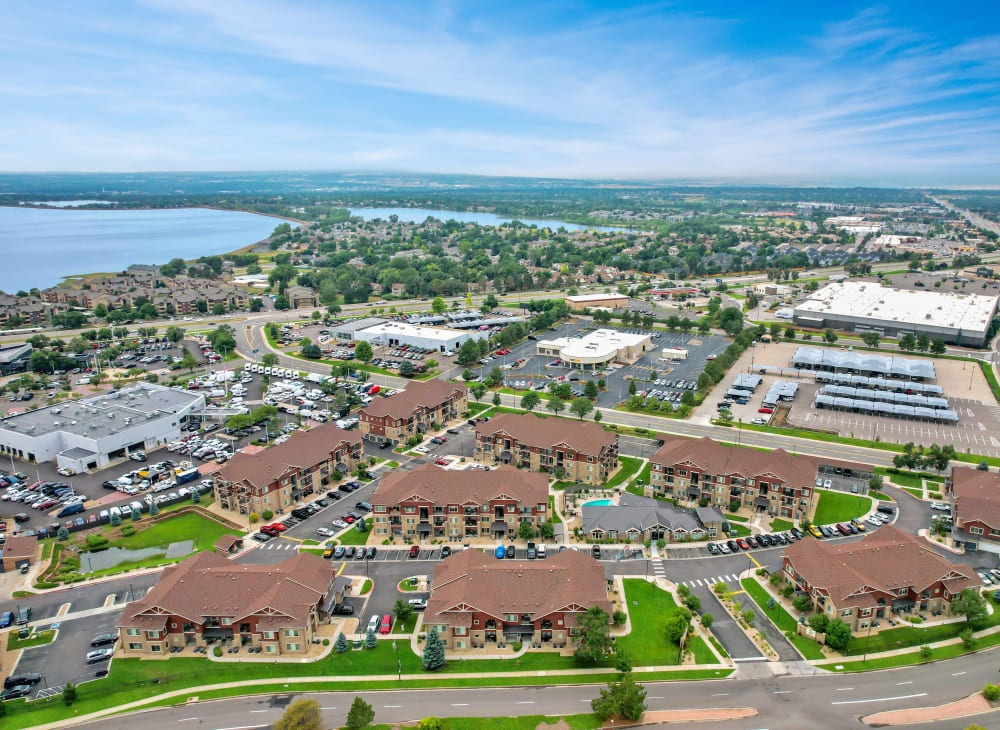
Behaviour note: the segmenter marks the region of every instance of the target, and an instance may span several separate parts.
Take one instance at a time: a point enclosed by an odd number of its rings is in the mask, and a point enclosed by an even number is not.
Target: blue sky
[[[142,2],[50,2],[9,5],[0,30],[0,165],[6,171],[77,170],[100,171],[182,170],[353,169],[539,176],[770,181],[785,183],[867,183],[906,185],[1000,185],[1000,3],[714,2],[614,3],[540,2],[324,2],[249,0],[146,0]]]

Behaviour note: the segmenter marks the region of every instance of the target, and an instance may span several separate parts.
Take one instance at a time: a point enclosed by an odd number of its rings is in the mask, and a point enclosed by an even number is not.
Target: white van
[[[216,388],[209,391],[209,397],[214,398],[223,398],[226,394],[225,390],[220,388]]]
[[[273,374],[273,368],[269,367],[265,367],[264,370],[264,374],[269,376]]]
[[[536,552],[537,558],[542,559],[546,558],[546,548],[544,544],[538,544],[536,548]]]

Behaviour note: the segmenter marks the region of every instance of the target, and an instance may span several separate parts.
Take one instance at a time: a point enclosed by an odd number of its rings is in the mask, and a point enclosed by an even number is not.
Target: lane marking
[[[896,683],[898,687],[899,686],[904,685],[908,685],[913,683],[913,681],[902,681],[904,682],[900,682]]]
[[[710,695],[714,697],[728,696],[729,693],[717,693],[717,694]]]
[[[855,689],[852,687],[849,687],[845,688],[837,688],[836,691],[852,691]]]
[[[383,705],[383,708],[401,708],[401,706],[399,705]]]
[[[761,566],[761,565],[751,553],[747,552],[746,554],[750,559],[758,568],[763,566]]]
[[[960,671],[962,672],[957,672],[952,674],[951,676],[959,676],[964,675],[968,672],[964,671]]]
[[[184,722],[196,720],[200,719],[196,717],[195,717],[191,717],[189,718],[179,719],[178,722]]]
[[[519,701],[515,704],[534,704],[534,701]]]
[[[322,707],[319,709],[324,710],[335,710],[338,708],[334,707]]]
[[[241,726],[224,728],[218,728],[215,730],[252,730],[258,728],[267,727],[267,725],[260,724],[262,725]]]
[[[792,692],[789,690],[784,690],[782,691],[774,691],[773,694],[784,694]]]
[[[468,703],[452,703],[451,706],[456,707],[464,706],[468,706]],[[586,701],[590,701],[588,700],[583,700]]]
[[[927,695],[927,692],[923,693],[900,696],[881,698],[866,699],[862,700],[838,701],[831,702],[832,705],[854,704],[859,703],[866,703],[884,701],[890,701],[923,697]]]
[[[269,711],[266,709],[261,709],[259,710],[251,710],[248,712],[253,713],[264,713]]]

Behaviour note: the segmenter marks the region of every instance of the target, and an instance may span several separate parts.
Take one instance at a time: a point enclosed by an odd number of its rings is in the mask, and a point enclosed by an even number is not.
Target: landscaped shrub
[[[109,542],[108,538],[101,535],[91,534],[86,537],[86,546],[92,550],[95,550],[103,548],[107,546]]]
[[[136,534],[136,528],[131,525],[127,525],[122,528],[122,535],[126,537]]]
[[[217,646],[213,647],[213,652],[214,656],[219,657],[223,656],[222,655],[222,651],[221,647]]]

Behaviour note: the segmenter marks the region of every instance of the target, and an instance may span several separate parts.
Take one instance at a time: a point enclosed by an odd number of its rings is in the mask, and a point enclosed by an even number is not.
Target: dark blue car
[[[0,628],[6,628],[12,625],[14,619],[14,615],[12,611],[5,611],[0,618]]]

